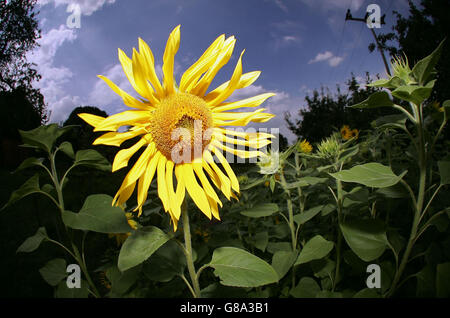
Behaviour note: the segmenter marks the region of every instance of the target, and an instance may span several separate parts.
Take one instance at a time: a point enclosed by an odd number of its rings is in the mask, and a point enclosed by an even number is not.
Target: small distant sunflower
[[[302,153],[308,153],[312,152],[312,148],[313,149],[311,145],[307,140],[304,140],[298,144],[298,151]]]
[[[342,139],[344,140],[348,140],[353,138],[358,139],[359,133],[358,129],[349,129],[351,128],[347,125],[344,125],[341,129],[340,131]]]
[[[210,181],[229,199],[239,193],[239,182],[222,152],[229,152],[242,158],[251,158],[265,155],[259,149],[269,144],[274,136],[267,133],[249,133],[230,130],[222,127],[227,126],[245,126],[251,122],[265,122],[272,118],[273,114],[263,112],[264,108],[249,112],[229,112],[239,108],[260,106],[266,99],[276,94],[266,93],[242,100],[226,102],[235,90],[247,87],[256,81],[261,72],[257,71],[242,74],[242,51],[230,80],[211,91],[207,91],[217,73],[230,60],[236,41],[234,36],[221,35],[212,43],[198,60],[182,74],[178,87],[174,78],[174,59],[180,45],[180,25],[170,33],[163,57],[163,79],[161,83],[156,74],[154,56],[148,45],[139,37],[139,52],[134,48],[131,59],[119,48],[119,59],[128,79],[141,98],[134,98],[105,77],[99,76],[121,97],[126,105],[134,109],[115,114],[106,118],[90,114],[78,114],[81,118],[94,127],[94,131],[107,132],[95,140],[93,144],[120,146],[124,141],[140,136],[139,141],[128,149],[120,150],[115,157],[112,167],[113,172],[127,166],[130,159],[139,149],[144,148],[137,161],[127,174],[112,203],[120,205],[128,201],[137,186],[137,206],[135,210],[141,213],[148,194],[148,190],[153,178],[157,179],[158,196],[161,200],[165,211],[169,213],[175,230],[181,213],[181,206],[187,191],[198,208],[209,218],[220,219],[217,206],[222,204]],[[249,151],[231,148],[225,144],[234,144],[257,149]],[[132,126],[127,132],[117,132],[121,126]],[[215,163],[213,155],[219,160],[224,171]]]

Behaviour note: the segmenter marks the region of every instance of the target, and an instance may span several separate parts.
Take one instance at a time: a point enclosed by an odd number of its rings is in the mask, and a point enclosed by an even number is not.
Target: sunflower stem
[[[190,228],[189,219],[187,208],[187,204],[186,200],[184,200],[181,207],[181,211],[183,222],[183,228],[185,244],[186,258],[188,270],[191,280],[192,285],[194,292],[193,294],[195,298],[201,298],[200,289],[197,273],[196,273],[194,264],[193,259]]]

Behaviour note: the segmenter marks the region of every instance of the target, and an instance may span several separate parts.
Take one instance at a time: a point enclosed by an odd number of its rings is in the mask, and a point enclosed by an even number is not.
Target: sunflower
[[[340,131],[342,139],[347,140],[351,138],[351,130],[349,126],[348,125],[344,125],[344,127],[343,125]]]
[[[300,142],[297,147],[297,150],[302,153],[310,153],[312,151],[312,147],[310,143],[305,139]]]
[[[104,76],[100,76],[123,100],[124,104],[134,109],[105,117],[84,113],[78,115],[97,131],[107,132],[95,140],[93,144],[120,146],[124,141],[137,137],[141,137],[134,145],[117,153],[113,162],[112,171],[116,171],[127,166],[130,158],[143,148],[142,152],[125,177],[113,200],[113,204],[120,205],[125,203],[137,187],[137,206],[135,210],[142,214],[142,207],[146,201],[149,187],[154,177],[157,181],[158,195],[166,212],[170,215],[175,231],[181,212],[186,190],[195,204],[209,219],[213,217],[220,220],[217,206],[222,204],[212,184],[223,193],[228,200],[239,192],[238,180],[222,152],[228,152],[243,158],[265,157],[259,149],[269,144],[274,136],[267,133],[251,133],[223,128],[229,126],[245,126],[250,122],[266,122],[275,115],[263,112],[264,108],[249,112],[229,112],[242,107],[256,107],[275,94],[266,93],[238,101],[226,101],[235,90],[247,87],[256,81],[260,74],[259,70],[243,74],[242,63],[242,51],[229,81],[208,92],[211,83],[218,72],[230,60],[236,41],[234,36],[226,37],[222,34],[211,44],[196,62],[185,71],[177,85],[174,78],[174,60],[180,44],[180,26],[176,26],[169,36],[163,57],[163,80],[159,80],[156,74],[154,56],[149,46],[140,37],[138,50],[134,49],[131,59],[119,48],[119,60],[129,81],[140,97],[136,98],[128,94]],[[123,126],[132,126],[127,131],[121,133],[117,130]],[[229,144],[243,146],[246,150],[236,149]]]

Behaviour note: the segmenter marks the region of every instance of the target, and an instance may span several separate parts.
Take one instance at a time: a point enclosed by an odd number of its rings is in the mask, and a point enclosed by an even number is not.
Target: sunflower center
[[[210,134],[208,129],[212,127],[212,115],[205,101],[198,97],[190,94],[182,93],[173,94],[163,99],[153,114],[150,124],[151,134],[158,150],[167,158],[177,163],[182,161],[186,162],[200,156],[205,148],[210,143]]]

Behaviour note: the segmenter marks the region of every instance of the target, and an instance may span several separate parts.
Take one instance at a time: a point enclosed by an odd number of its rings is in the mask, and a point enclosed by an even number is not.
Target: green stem
[[[415,210],[410,236],[398,270],[395,275],[387,296],[388,297],[392,296],[395,292],[407,264],[415,242],[416,241],[418,229],[422,214],[425,196],[427,171],[426,159],[427,159],[425,146],[423,122],[421,107],[414,104],[415,108],[416,125],[419,142],[419,168],[420,172],[419,183],[419,192],[418,192]]]
[[[283,188],[287,194],[288,197],[287,200],[288,218],[291,235],[292,250],[296,252],[296,245],[297,247],[296,240],[295,231],[296,231],[294,223],[293,206],[293,205],[290,192],[287,188],[287,183],[282,170],[280,172],[280,180]]]
[[[193,259],[190,228],[189,219],[187,208],[186,200],[184,200],[181,207],[181,211],[183,222],[183,227],[185,246],[185,253],[187,264],[188,270],[190,277],[194,293],[195,298],[201,298],[200,288],[196,271],[195,270]]]
[[[342,207],[343,195],[342,184],[340,180],[336,180],[337,192],[337,209],[338,219],[337,234],[336,257],[336,262],[335,275],[334,277],[332,290],[334,291],[337,283],[339,279],[339,275],[341,258],[342,235],[340,228],[340,226],[342,218]]]

